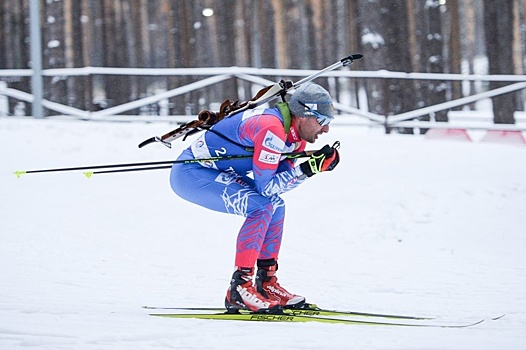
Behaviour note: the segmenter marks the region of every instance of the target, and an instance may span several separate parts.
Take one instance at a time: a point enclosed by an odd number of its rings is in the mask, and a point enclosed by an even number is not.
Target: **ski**
[[[392,314],[372,313],[353,311],[349,311],[326,309],[320,308],[314,304],[306,304],[306,307],[299,309],[283,309],[284,313],[294,316],[352,316],[374,318],[399,319],[402,320],[431,320],[435,318],[433,317],[413,316]],[[184,311],[191,312],[195,311],[204,312],[226,312],[225,308],[213,307],[171,307],[149,306],[143,306],[144,309],[153,310],[165,310]],[[249,314],[249,311],[240,310],[240,312]]]
[[[336,324],[346,324],[370,326],[385,326],[435,328],[465,328],[477,325],[485,321],[484,319],[469,323],[450,324],[430,323],[425,323],[421,321],[413,320],[413,323],[398,321],[357,320],[359,319],[326,317],[320,316],[296,315],[291,313],[277,314],[238,313],[237,314],[227,313],[214,313],[208,312],[206,313],[153,313],[149,315],[151,316],[168,318],[187,319],[226,320],[233,321],[270,322],[286,322],[284,323],[298,322],[307,323],[305,322]]]

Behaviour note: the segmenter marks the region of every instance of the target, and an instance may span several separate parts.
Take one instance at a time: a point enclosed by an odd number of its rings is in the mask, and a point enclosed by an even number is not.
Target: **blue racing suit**
[[[282,237],[285,212],[285,204],[280,195],[294,188],[304,181],[305,177],[299,167],[295,167],[293,160],[285,158],[280,154],[290,152],[302,152],[305,148],[306,142],[300,139],[292,121],[290,125],[290,129],[286,131],[291,115],[276,106],[275,108],[246,110],[225,118],[214,125],[197,139],[177,158],[182,160],[186,159],[205,158],[220,156],[253,154],[253,158],[249,158],[189,163],[175,163],[171,169],[170,181],[173,191],[181,198],[212,210],[244,216],[246,219],[239,232],[237,239],[235,265],[239,267],[253,268],[257,259],[277,259]]]

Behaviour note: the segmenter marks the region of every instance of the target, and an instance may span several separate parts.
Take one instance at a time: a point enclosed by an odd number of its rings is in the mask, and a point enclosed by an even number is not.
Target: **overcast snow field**
[[[28,174],[16,179],[12,171],[62,167],[175,159],[190,142],[174,141],[172,151],[157,143],[139,150],[136,145],[145,138],[172,130],[175,124],[114,123],[1,118],[0,129],[0,349],[359,349],[526,349],[526,146],[487,143],[432,140],[419,136],[384,135],[379,131],[337,126],[308,149],[320,148],[326,143],[341,141],[341,164],[331,173],[319,174],[283,197],[288,205],[280,263],[279,279],[285,287],[324,307],[360,311],[435,316],[441,321],[469,321],[506,314],[504,318],[464,329],[384,327],[334,324],[249,323],[236,321],[182,320],[150,317],[142,305],[183,306],[221,306],[233,267],[236,234],[244,218],[212,212],[181,200],[170,191],[168,170],[96,175],[88,179],[80,172]]]

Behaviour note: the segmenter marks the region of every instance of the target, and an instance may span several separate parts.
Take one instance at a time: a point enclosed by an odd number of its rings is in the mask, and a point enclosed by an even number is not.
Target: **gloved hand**
[[[339,162],[339,154],[337,149],[339,146],[339,142],[337,142],[332,146],[326,145],[321,149],[312,154],[310,158],[305,162],[300,165],[301,170],[307,177],[311,177],[315,174],[325,171],[330,171],[334,169]]]

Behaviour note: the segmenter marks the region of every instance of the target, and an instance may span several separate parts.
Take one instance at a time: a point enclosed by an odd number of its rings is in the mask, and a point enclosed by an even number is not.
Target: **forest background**
[[[363,53],[365,58],[353,64],[353,69],[364,71],[384,70],[408,72],[522,75],[525,69],[526,31],[525,26],[526,0],[195,0],[41,0],[42,43],[44,68],[117,67],[145,68],[242,67],[294,69],[321,69],[352,53]],[[196,76],[125,76],[121,75],[65,76],[45,76],[44,99],[90,111],[117,105],[190,83],[203,78]],[[352,89],[366,89],[369,111],[383,115],[395,114],[473,94],[477,88],[475,82],[436,80],[354,79]],[[0,0],[0,69],[27,69],[31,67],[29,28],[29,2],[38,0]],[[242,82],[232,79],[204,89],[170,99],[170,114],[196,114],[213,102],[237,98]],[[524,110],[524,92],[510,93],[492,99],[496,123],[514,123],[513,111]],[[1,76],[11,88],[31,92],[31,77]],[[494,89],[509,83],[493,81],[484,83],[478,89]],[[337,97],[349,92],[344,88],[331,86],[331,93]],[[440,112],[434,117],[440,121],[448,120],[446,112]],[[320,83],[327,86],[327,80],[320,79]]]

